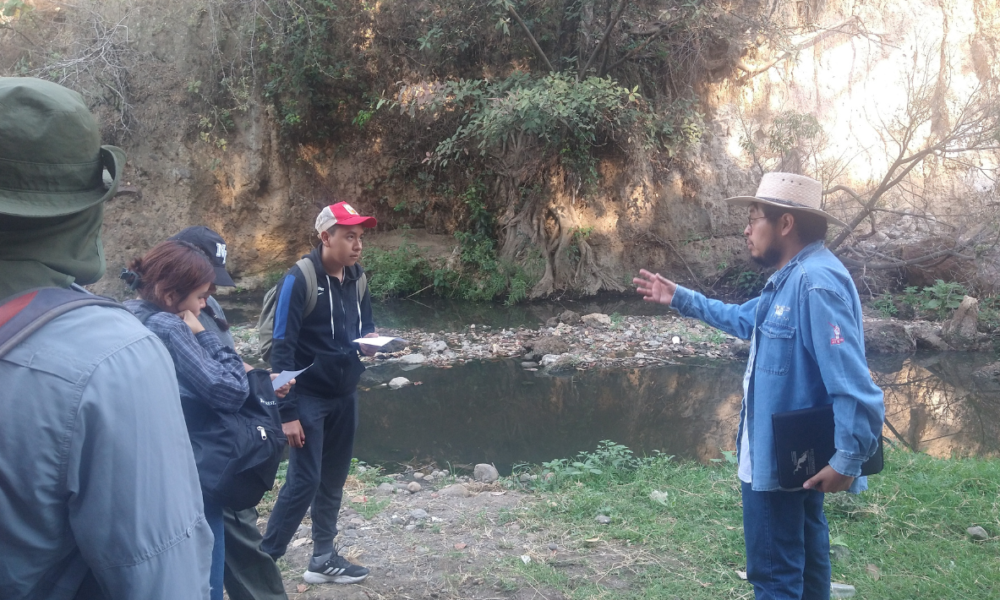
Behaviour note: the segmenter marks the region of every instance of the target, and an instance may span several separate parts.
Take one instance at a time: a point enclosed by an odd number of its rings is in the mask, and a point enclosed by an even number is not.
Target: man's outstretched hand
[[[639,276],[634,278],[633,282],[637,287],[637,292],[643,295],[645,301],[654,302],[670,305],[678,284],[658,275],[641,268]]]

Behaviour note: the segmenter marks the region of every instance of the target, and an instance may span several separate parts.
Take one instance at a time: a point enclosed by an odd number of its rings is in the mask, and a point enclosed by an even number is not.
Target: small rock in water
[[[474,476],[476,480],[485,483],[492,483],[498,480],[499,474],[496,468],[490,464],[477,464],[474,469]]]
[[[557,362],[561,355],[551,354],[545,354],[541,359],[539,363],[541,367],[546,367],[551,365]]]
[[[407,486],[407,490],[411,493],[416,493],[420,491],[421,489],[421,485],[415,481],[410,483]]]
[[[418,353],[406,355],[400,358],[400,362],[407,364],[421,364],[425,362],[426,358],[423,354]]]
[[[401,388],[412,384],[411,381],[404,377],[397,377],[390,380],[389,385],[390,389],[397,390]]]
[[[972,526],[967,529],[967,532],[972,539],[976,541],[984,541],[989,539],[989,534],[983,527],[979,526]]]
[[[417,509],[411,510],[410,517],[416,520],[423,520],[428,517],[428,513],[423,509]]]
[[[611,518],[605,515],[597,515],[594,520],[600,524],[607,524],[611,523]]]
[[[847,584],[831,583],[831,593],[830,595],[831,599],[850,598],[855,596],[857,590],[852,586]]]
[[[524,368],[537,368],[539,365],[539,363],[532,361],[522,361],[521,363],[521,367]]]

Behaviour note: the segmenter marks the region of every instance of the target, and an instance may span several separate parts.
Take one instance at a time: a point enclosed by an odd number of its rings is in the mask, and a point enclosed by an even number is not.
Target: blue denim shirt
[[[775,413],[832,404],[834,412],[836,453],[829,463],[838,473],[856,477],[850,491],[856,493],[868,488],[866,478],[859,477],[862,463],[876,451],[884,417],[883,393],[872,381],[865,357],[860,299],[849,273],[833,254],[819,240],[802,250],[781,269],[770,277],[759,297],[741,305],[725,304],[678,285],[670,305],[685,316],[694,317],[741,339],[753,339],[756,347],[752,376],[740,415],[739,440],[744,428],[748,426],[752,467],[752,488],[756,491],[779,490],[771,417]]]

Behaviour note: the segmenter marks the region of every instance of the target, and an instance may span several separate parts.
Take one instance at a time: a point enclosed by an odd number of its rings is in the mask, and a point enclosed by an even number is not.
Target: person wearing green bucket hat
[[[0,549],[0,598],[95,598],[140,599],[208,598],[212,535],[205,519],[198,476],[180,404],[172,360],[160,341],[128,312],[88,294],[77,285],[96,282],[106,270],[101,238],[104,202],[114,196],[127,158],[121,149],[101,145],[98,125],[79,93],[37,78],[0,78],[0,382],[0,415]],[[72,309],[41,319],[36,299],[70,296]]]

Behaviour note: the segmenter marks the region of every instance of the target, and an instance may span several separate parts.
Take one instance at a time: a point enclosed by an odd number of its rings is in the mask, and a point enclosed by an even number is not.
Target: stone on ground
[[[582,321],[584,325],[592,327],[610,327],[611,323],[611,317],[602,313],[592,313],[582,317]]]
[[[499,478],[499,474],[496,468],[490,464],[477,464],[474,469],[474,476],[476,480],[485,483],[491,483],[496,482]]]
[[[457,484],[457,483],[445,487],[438,491],[439,495],[453,497],[466,497],[470,496],[469,490],[462,484]]]
[[[967,529],[967,532],[972,539],[976,541],[984,541],[989,539],[989,534],[983,527],[979,526],[972,526]]]

